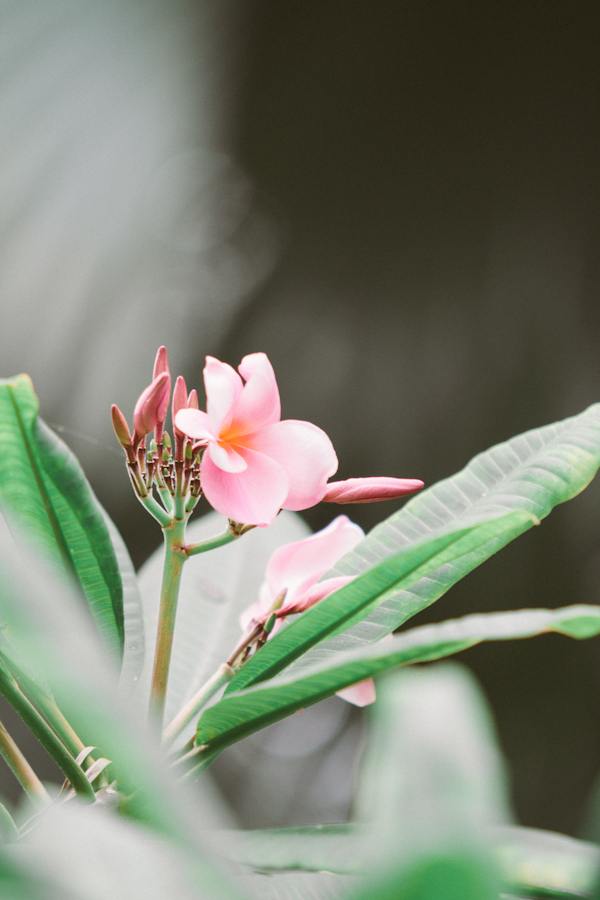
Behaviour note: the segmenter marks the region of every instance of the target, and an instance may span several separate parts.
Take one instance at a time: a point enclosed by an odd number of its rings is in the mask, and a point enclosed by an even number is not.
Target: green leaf
[[[324,639],[346,629],[351,624],[367,617],[373,609],[398,596],[399,592],[451,562],[486,545],[492,540],[502,540],[507,534],[515,535],[534,525],[530,513],[517,511],[501,518],[433,536],[424,541],[387,558],[314,606],[276,635],[243,667],[228,687],[228,694],[272,677]]]
[[[298,710],[320,701],[342,689],[393,667],[429,661],[451,655],[483,641],[525,638],[552,631],[578,637],[577,620],[586,621],[585,637],[600,633],[600,607],[581,605],[552,610],[538,609],[475,615],[408,630],[374,646],[365,646],[328,656],[306,668],[286,671],[270,680],[236,693],[227,694],[214,706],[204,711],[199,721],[196,744],[208,746],[206,755],[219,751],[230,744]]]
[[[39,404],[28,375],[20,375],[12,379],[0,380],[0,456],[3,461],[0,473],[0,504],[9,522],[41,556],[56,576],[73,580],[81,589],[98,630],[109,646],[121,654],[124,639],[122,578],[102,511],[75,457],[69,449],[38,417]]]
[[[538,897],[553,898],[578,898],[592,896],[597,885],[600,868],[600,846],[551,832],[521,827],[504,827],[495,829],[492,834],[495,851],[505,881],[514,890]]]
[[[596,884],[600,867],[600,848],[595,844],[559,834],[535,829],[507,825],[490,828],[489,837],[504,880],[513,890],[537,896],[542,892],[546,898],[577,898],[591,895]],[[230,861],[269,870],[294,869],[318,872],[324,870],[340,874],[363,874],[369,858],[365,852],[369,831],[365,825],[346,823],[342,824],[242,831],[234,830],[219,832],[215,837],[215,846]]]
[[[523,511],[540,521],[558,504],[572,498],[584,489],[594,476],[600,464],[600,404],[595,404],[579,415],[551,425],[529,431],[476,456],[462,471],[413,497],[402,509],[374,528],[352,552],[344,557],[328,575],[359,575],[401,550],[408,552],[428,538],[490,520],[514,511]],[[358,624],[338,635],[330,637],[292,664],[295,671],[353,647],[376,642],[445,594],[449,588],[517,536],[529,526],[526,521],[521,529],[507,530],[415,582],[411,586],[390,594]],[[243,668],[239,679],[231,683],[230,691],[266,676],[267,652],[275,657],[278,640],[283,642],[283,629]]]
[[[144,619],[141,594],[136,573],[126,545],[120,533],[104,509],[102,511],[121,576],[123,596],[124,640],[123,655],[120,676],[120,685],[125,691],[138,684],[144,662],[145,654],[144,627]]]
[[[236,880],[248,900],[341,900],[348,897],[348,891],[354,886],[356,879],[349,876],[341,876],[324,871],[319,873],[309,872],[301,872],[281,873],[263,872],[243,875]]]
[[[310,530],[301,518],[294,513],[283,511],[270,528],[256,528],[232,543],[206,553],[191,557],[184,565],[178,604],[167,699],[166,722],[170,721],[231,653],[242,635],[238,616],[257,599],[269,558],[279,546],[308,536]],[[155,642],[164,553],[160,547],[144,565],[138,575],[142,595],[146,650],[145,666],[136,695],[147,706]],[[217,513],[211,513],[188,525],[187,542],[200,541],[224,532],[228,522]],[[180,744],[194,734],[193,722],[182,734]]]
[[[257,830],[224,830],[216,833],[213,838],[216,851],[228,860],[262,869],[298,869],[308,871],[327,871],[340,874],[353,874],[364,870],[364,845],[367,832],[364,826],[353,823],[344,823]]]

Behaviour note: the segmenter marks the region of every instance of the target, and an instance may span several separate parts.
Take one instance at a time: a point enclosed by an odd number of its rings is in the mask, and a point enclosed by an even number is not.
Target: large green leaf
[[[515,536],[533,525],[534,521],[528,512],[516,511],[500,518],[457,530],[447,529],[385,559],[307,611],[279,633],[244,666],[229,686],[229,693],[272,677],[324,639],[348,628],[351,624],[367,617],[370,611],[384,603],[442,566],[476,551],[494,539],[501,540],[508,535]]]
[[[238,642],[242,633],[239,623],[240,614],[257,599],[270,555],[281,545],[302,539],[310,533],[308,526],[294,513],[283,511],[269,529],[256,528],[234,542],[212,551],[191,557],[185,564],[181,581],[167,697],[166,722],[170,721],[201,686],[228,657]],[[143,566],[138,576],[142,597],[146,652],[145,665],[136,695],[147,707],[157,626],[164,553],[162,546]],[[227,529],[227,519],[214,512],[190,523],[187,530],[188,542],[203,541]],[[180,742],[192,736],[195,728],[194,723],[183,732]]]
[[[431,536],[453,531],[515,511],[524,511],[540,521],[558,504],[570,499],[583,490],[594,476],[600,464],[600,404],[595,404],[579,415],[551,425],[529,431],[476,456],[462,471],[415,496],[398,512],[374,528],[354,550],[343,558],[329,575],[359,575],[401,550],[408,551]],[[443,595],[449,588],[528,527],[526,520],[523,527],[497,535],[405,588],[391,593],[361,622],[343,633],[328,638],[292,664],[297,670],[350,648],[376,642]],[[277,670],[279,654],[284,657],[288,650],[282,630],[244,668],[230,689],[241,688]]]
[[[536,609],[502,613],[474,615],[408,630],[374,646],[364,646],[338,653],[301,670],[289,670],[268,681],[235,693],[227,694],[214,706],[204,711],[198,722],[197,745],[207,745],[206,756],[298,710],[320,701],[342,689],[393,667],[429,661],[451,655],[483,641],[525,638],[552,631],[578,638],[587,638],[600,633],[600,607],[580,605],[554,610]]]
[[[99,631],[109,646],[121,654],[123,645],[123,586],[118,564],[102,511],[75,457],[69,449],[38,417],[39,404],[28,375],[0,381],[0,505],[9,522],[39,555],[57,576],[74,580],[80,587]]]

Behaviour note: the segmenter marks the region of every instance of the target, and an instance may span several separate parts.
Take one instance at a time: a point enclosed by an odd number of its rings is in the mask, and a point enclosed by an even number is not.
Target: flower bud
[[[383,477],[354,478],[341,481],[332,482],[327,485],[323,501],[341,504],[358,503],[371,503],[396,498],[417,492],[423,488],[424,484],[421,480],[413,479],[403,479],[381,476]]]
[[[199,404],[198,397],[196,389],[193,389],[190,393],[188,397],[187,404],[187,408],[199,409]]]
[[[134,442],[138,443],[149,433],[154,430],[157,424],[164,422],[168,405],[170,393],[170,374],[164,370],[141,394],[135,406],[133,419],[134,429]]]
[[[130,433],[126,419],[116,404],[113,404],[111,408],[111,414],[113,427],[117,438],[122,447],[127,447],[132,445],[132,437]]]
[[[179,376],[176,381],[173,393],[172,408],[171,410],[173,426],[175,435],[183,433],[175,427],[175,419],[178,412],[182,409],[187,408],[188,399],[187,388],[183,377]]]
[[[157,353],[154,365],[153,376],[153,381],[156,377],[164,372],[170,373],[168,362],[167,352],[165,347],[161,346]]]

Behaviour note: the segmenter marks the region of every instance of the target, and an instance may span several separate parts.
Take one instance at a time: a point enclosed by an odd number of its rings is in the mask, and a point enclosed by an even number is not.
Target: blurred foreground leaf
[[[0,476],[0,505],[9,523],[39,556],[54,574],[79,586],[87,602],[97,628],[109,647],[121,655],[124,639],[122,578],[103,513],[75,457],[66,445],[38,418],[39,403],[28,375],[20,375],[12,379],[0,380]]]
[[[58,705],[86,745],[98,747],[98,754],[113,761],[111,772],[116,779],[118,795],[107,793],[106,802],[117,800],[128,814],[172,842],[188,858],[193,884],[203,886],[199,896],[208,900],[237,899],[237,893],[221,876],[206,856],[200,826],[210,827],[213,817],[210,805],[204,802],[201,784],[193,802],[189,791],[183,792],[174,782],[158,746],[157,736],[141,711],[117,691],[118,668],[68,584],[57,580],[32,555],[16,547],[0,546],[0,618],[30,675],[48,685]],[[102,812],[95,804],[89,813],[101,816]]]

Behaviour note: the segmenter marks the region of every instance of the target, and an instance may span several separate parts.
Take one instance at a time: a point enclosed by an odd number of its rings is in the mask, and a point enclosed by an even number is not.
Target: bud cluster
[[[131,433],[124,415],[116,405],[112,406],[112,420],[115,433],[126,454],[129,474],[135,491],[140,500],[145,501],[156,487],[168,513],[173,512],[174,500],[185,501],[182,512],[191,512],[201,495],[200,472],[200,460],[205,444],[195,443],[173,424],[173,441],[164,429],[171,391],[171,380],[166,349],[163,345],[158,351],[154,367],[153,381],[141,394],[135,406],[133,417],[133,433]],[[184,379],[180,377],[176,380],[171,410],[173,423],[178,412],[182,409],[198,409],[198,399],[195,389],[188,395]],[[147,447],[147,438],[153,431],[154,436]]]

